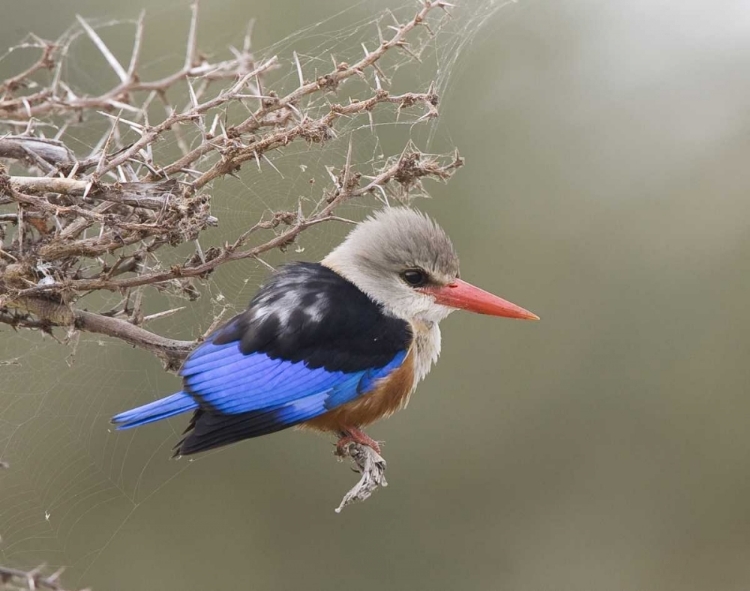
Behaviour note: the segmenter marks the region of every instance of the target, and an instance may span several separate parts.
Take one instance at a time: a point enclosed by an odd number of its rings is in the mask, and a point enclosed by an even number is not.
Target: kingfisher
[[[185,413],[193,415],[175,450],[176,456],[193,454],[296,426],[336,435],[338,451],[351,442],[369,446],[380,454],[380,446],[361,429],[405,407],[412,393],[437,360],[441,347],[440,322],[457,309],[494,316],[538,320],[535,314],[459,279],[459,259],[448,235],[428,216],[410,207],[392,207],[379,211],[355,227],[340,245],[319,263],[293,262],[277,269],[252,299],[247,309],[218,328],[190,353],[179,371],[183,386],[179,392],[115,416],[111,421],[120,429],[129,429]]]

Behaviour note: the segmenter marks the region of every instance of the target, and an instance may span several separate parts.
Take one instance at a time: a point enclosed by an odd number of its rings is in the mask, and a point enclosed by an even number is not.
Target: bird
[[[192,412],[192,417],[175,449],[175,456],[191,455],[296,426],[337,436],[337,451],[352,443],[367,446],[381,454],[380,445],[362,429],[406,406],[418,383],[425,378],[441,352],[440,322],[456,310],[509,318],[539,320],[537,315],[460,279],[457,251],[445,231],[426,214],[407,206],[394,206],[377,211],[359,224],[320,262],[291,262],[276,269],[253,297],[247,309],[215,330],[187,356],[179,372],[183,385],[179,392],[114,416],[111,421],[120,431]]]

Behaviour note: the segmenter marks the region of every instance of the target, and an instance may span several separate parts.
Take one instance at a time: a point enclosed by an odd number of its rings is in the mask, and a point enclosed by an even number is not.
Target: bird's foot
[[[336,445],[336,455],[343,456],[347,455],[345,449],[348,444],[354,443],[370,447],[379,455],[381,454],[381,449],[379,443],[374,440],[362,431],[356,428],[351,428],[341,433],[341,436]]]

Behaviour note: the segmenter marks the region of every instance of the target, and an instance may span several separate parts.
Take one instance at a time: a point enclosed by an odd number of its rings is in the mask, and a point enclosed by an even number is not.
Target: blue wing
[[[112,420],[120,429],[138,426],[189,411],[195,411],[184,440],[178,444],[180,454],[189,454],[280,430],[311,419],[353,400],[371,390],[378,379],[386,377],[403,363],[411,339],[408,326],[402,321],[385,316],[374,302],[334,272],[319,265],[296,264],[279,271],[252,301],[249,310],[234,318],[214,333],[188,357],[180,371],[184,391],[116,416]]]
[[[185,389],[201,406],[188,430],[189,434],[179,445],[179,452],[185,455],[222,446],[239,440],[272,433],[314,418],[369,392],[377,379],[385,377],[401,365],[406,355],[405,351],[399,352],[383,367],[353,372],[331,371],[322,368],[309,368],[304,361],[293,362],[272,358],[262,353],[243,355],[236,344],[218,345],[206,343],[186,363],[182,371]]]
[[[351,372],[327,370],[323,367],[309,368],[304,361],[293,362],[272,358],[263,353],[243,354],[236,342],[217,345],[208,340],[196,350],[185,363],[180,373],[183,377],[183,391],[152,403],[120,414],[112,419],[120,430],[153,422],[192,410],[196,412],[188,429],[189,435],[178,444],[180,454],[186,455],[222,446],[243,439],[272,433],[314,418],[369,392],[378,379],[386,377],[403,363],[407,352],[400,351],[383,367]]]
[[[324,406],[315,406],[319,412],[300,420],[305,420],[350,401],[371,389],[375,380],[386,376],[401,365],[406,355],[405,351],[398,352],[385,366],[352,372],[332,371],[323,367],[311,368],[303,361],[294,362],[272,358],[264,353],[243,354],[235,342],[218,345],[208,341],[198,348],[185,363],[181,371],[185,391],[198,401],[202,409],[223,414],[236,414],[271,409],[308,407],[315,399]]]

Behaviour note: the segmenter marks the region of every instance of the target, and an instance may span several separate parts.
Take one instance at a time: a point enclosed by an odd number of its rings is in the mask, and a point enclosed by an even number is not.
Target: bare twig
[[[37,589],[45,589],[55,591],[63,591],[63,586],[58,582],[63,570],[61,569],[50,575],[43,575],[44,565],[28,571],[0,566],[0,581],[5,585],[12,585],[12,588],[33,591]]]
[[[363,502],[377,489],[388,485],[385,478],[386,462],[372,447],[350,442],[342,451],[341,457],[350,459],[362,476],[356,485],[348,491],[335,511],[339,513],[347,506],[356,502]]]
[[[27,69],[17,74],[6,79],[0,83],[0,95],[8,92],[12,92],[25,85],[38,70],[51,69],[54,65],[54,57],[59,48],[56,44],[46,42],[37,38],[36,46],[42,50],[40,57],[34,64]]]
[[[6,158],[20,160],[32,165],[38,164],[39,159],[53,166],[73,165],[74,157],[71,151],[61,142],[48,139],[25,136],[7,136],[0,139],[0,158]]]

